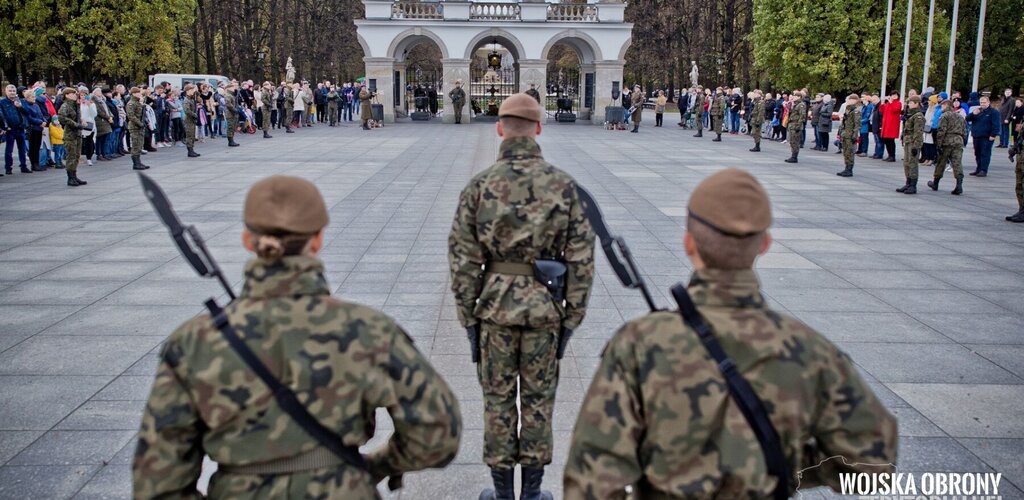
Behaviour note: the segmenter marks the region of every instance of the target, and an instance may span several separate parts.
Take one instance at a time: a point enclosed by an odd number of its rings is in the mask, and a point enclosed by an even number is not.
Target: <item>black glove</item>
[[[556,359],[561,360],[563,357],[567,346],[569,341],[573,334],[573,330],[564,327],[561,329],[561,333],[558,340],[558,344],[556,354]]]
[[[474,363],[479,363],[480,359],[480,348],[479,341],[480,339],[479,324],[475,324],[470,326],[466,327],[467,337],[469,341],[471,349],[471,358]]]
[[[911,152],[911,156],[915,158],[915,159],[918,158],[919,154],[919,150],[917,149],[912,149]]]

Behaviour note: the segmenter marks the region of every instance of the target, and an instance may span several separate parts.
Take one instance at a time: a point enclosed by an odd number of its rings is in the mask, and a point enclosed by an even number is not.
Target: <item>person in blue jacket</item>
[[[5,173],[9,175],[13,173],[13,149],[17,146],[19,157],[19,166],[22,173],[32,173],[26,163],[27,145],[25,131],[28,124],[26,116],[26,105],[19,95],[16,85],[7,85],[5,89],[5,96],[0,99],[0,113],[3,117],[5,137],[5,150],[4,161]]]
[[[31,171],[42,171],[46,168],[40,168],[39,160],[40,158],[40,149],[42,145],[43,132],[48,126],[48,121],[41,111],[36,101],[36,96],[34,92],[30,90],[26,90],[23,94],[22,105],[22,111],[25,117],[26,123],[25,133],[28,141],[28,159],[31,166]]]
[[[861,110],[860,141],[857,152],[857,156],[866,157],[868,149],[869,137],[871,130],[870,122],[875,106],[868,95],[861,95],[861,101],[863,104],[863,109]]]
[[[979,106],[972,108],[967,117],[967,122],[971,124],[970,131],[974,145],[974,151],[977,164],[976,170],[968,175],[980,177],[986,177],[988,171],[995,139],[999,136],[1002,122],[999,111],[991,106],[988,96],[982,96],[979,100]]]

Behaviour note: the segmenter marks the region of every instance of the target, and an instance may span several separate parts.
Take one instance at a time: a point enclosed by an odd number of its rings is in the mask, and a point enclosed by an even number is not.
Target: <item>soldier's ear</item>
[[[770,232],[766,231],[763,239],[761,243],[758,255],[764,255],[769,249],[773,241]]]
[[[313,236],[307,244],[306,250],[308,254],[313,256],[317,256],[323,247],[324,237],[324,230],[322,229]]]
[[[251,252],[255,252],[255,248],[252,235],[247,228],[243,228],[241,235],[242,242],[245,249]]]
[[[539,122],[537,122],[535,130],[535,135],[537,136],[541,135],[543,127],[541,123]]]
[[[496,123],[496,132],[499,138],[504,138],[504,129],[502,124],[500,120]]]

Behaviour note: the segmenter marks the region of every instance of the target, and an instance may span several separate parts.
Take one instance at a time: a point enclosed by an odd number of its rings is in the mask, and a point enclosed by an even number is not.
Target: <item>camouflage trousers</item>
[[[754,141],[755,146],[759,146],[761,141],[762,131],[762,124],[751,124],[751,134]]]
[[[919,175],[919,164],[917,156],[913,154],[914,152],[912,147],[904,145],[904,166],[905,176],[909,179],[918,179]]]
[[[185,143],[188,148],[193,148],[194,146],[196,135],[196,122],[188,119],[184,120],[185,138]]]
[[[480,341],[481,356],[477,371],[484,398],[484,463],[493,469],[511,469],[518,463],[530,467],[540,467],[551,463],[553,443],[552,418],[559,372],[556,357],[558,326],[547,328],[532,328],[500,326],[483,322]],[[517,391],[520,407],[517,412]]]
[[[1015,187],[1015,191],[1020,210],[1024,210],[1024,153],[1018,153],[1016,158],[1015,171],[1016,182]]]
[[[942,178],[947,164],[951,164],[955,178],[960,178],[964,176],[964,172],[962,166],[962,158],[963,148],[956,145],[942,146],[937,163],[935,165],[934,178]]]
[[[232,117],[229,116],[227,119],[227,129],[226,133],[229,141],[232,141],[237,130],[239,125],[238,115],[237,114]]]
[[[65,134],[64,146],[65,148],[65,168],[68,172],[75,173],[80,160],[81,153],[82,139],[78,132],[79,131],[72,131]]]
[[[261,127],[264,132],[268,132],[271,128],[271,115],[272,111],[270,107],[263,106],[261,115],[262,115]]]
[[[462,116],[463,112],[464,102],[454,103],[453,101],[453,112],[456,123],[461,123]]]
[[[703,117],[703,111],[696,111],[694,119],[695,127],[698,132],[702,132],[704,128]]]
[[[801,134],[804,126],[791,126],[787,128],[787,137],[791,150],[792,157],[796,158],[799,154],[801,139]]]
[[[141,152],[143,147],[144,140],[142,130],[140,129],[129,129],[131,147],[130,148],[130,156],[135,157],[141,156]]]
[[[330,125],[333,126],[336,124],[338,115],[338,110],[336,102],[330,102],[327,108],[327,112],[329,120]]]
[[[848,167],[853,167],[855,162],[855,155],[857,147],[857,138],[842,138],[842,150],[844,161],[844,165]]]
[[[722,134],[723,116],[711,115],[711,127],[710,132],[717,134]]]

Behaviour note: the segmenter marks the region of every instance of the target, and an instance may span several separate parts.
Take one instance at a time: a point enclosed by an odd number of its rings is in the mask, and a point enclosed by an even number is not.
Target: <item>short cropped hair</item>
[[[517,117],[510,116],[506,116],[500,118],[506,137],[518,137],[527,136],[531,137],[535,135],[534,133],[537,122]]]
[[[697,250],[701,259],[708,268],[724,270],[740,270],[751,269],[759,252],[766,233],[762,232],[747,237],[735,237],[723,234],[694,218],[687,218],[687,230],[692,236],[696,244]]]

